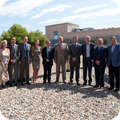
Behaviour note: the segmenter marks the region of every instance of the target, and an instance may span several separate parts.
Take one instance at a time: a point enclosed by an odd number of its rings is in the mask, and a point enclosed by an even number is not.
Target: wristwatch
[[[0,61],[1,63],[1,59]]]

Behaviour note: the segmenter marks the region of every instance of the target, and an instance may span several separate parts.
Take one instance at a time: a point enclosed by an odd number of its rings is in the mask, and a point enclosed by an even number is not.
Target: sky
[[[84,28],[92,27],[95,29],[100,29],[105,28],[116,27],[114,28],[120,27],[120,0],[2,0],[0,3],[0,36],[4,30],[5,31],[6,31],[10,29],[10,27],[14,24],[19,24],[26,28],[29,32],[32,31],[39,30],[43,32],[44,35],[45,33],[45,26],[50,25],[64,23],[68,22],[79,25],[81,29]]]

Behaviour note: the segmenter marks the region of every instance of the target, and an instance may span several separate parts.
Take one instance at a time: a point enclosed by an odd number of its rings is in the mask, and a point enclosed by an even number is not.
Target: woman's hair
[[[7,40],[3,40],[2,42],[1,40],[1,48],[3,48],[3,44],[6,43],[7,45]]]

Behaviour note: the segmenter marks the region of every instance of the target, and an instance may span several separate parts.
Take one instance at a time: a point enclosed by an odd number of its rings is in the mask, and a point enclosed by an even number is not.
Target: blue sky
[[[116,27],[120,27],[120,6],[119,2],[120,0],[2,0],[0,3],[0,35],[1,35],[3,31],[7,31],[14,23],[19,24],[25,27],[29,31],[34,31],[38,29],[43,32],[44,35],[45,33],[45,26],[55,24],[63,23],[68,22],[72,23],[77,24],[81,27],[80,28],[92,27],[96,29],[103,28]]]

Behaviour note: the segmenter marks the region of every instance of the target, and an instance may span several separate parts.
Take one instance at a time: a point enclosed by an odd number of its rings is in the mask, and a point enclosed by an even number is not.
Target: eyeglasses
[[[15,40],[17,39],[13,39],[11,40]]]

